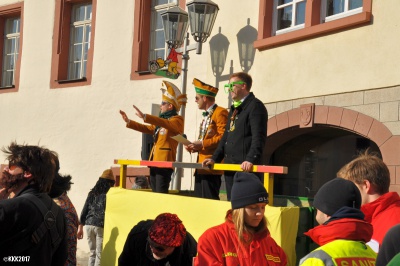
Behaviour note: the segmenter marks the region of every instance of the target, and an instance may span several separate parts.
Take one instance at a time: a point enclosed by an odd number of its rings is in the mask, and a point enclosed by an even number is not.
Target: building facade
[[[203,46],[202,55],[190,53],[187,76],[187,89],[188,101],[185,111],[185,132],[189,139],[195,139],[202,115],[195,104],[195,94],[191,81],[196,78],[220,88],[217,98],[218,106],[230,107],[231,101],[223,89],[233,72],[246,71],[254,78],[252,92],[267,106],[269,114],[267,144],[265,148],[265,163],[288,166],[288,175],[276,177],[275,192],[282,195],[312,197],[321,184],[334,177],[338,169],[359,152],[368,148],[382,156],[391,173],[391,191],[400,192],[400,51],[397,47],[400,40],[400,28],[396,18],[400,10],[400,3],[396,0],[217,0],[219,11],[211,35]],[[155,113],[154,105],[161,103],[161,77],[149,73],[149,61],[167,55],[159,13],[168,8],[177,5],[186,10],[185,0],[128,0],[112,1],[50,0],[38,1],[0,0],[1,65],[0,110],[0,146],[7,146],[11,141],[43,145],[58,152],[61,165],[61,172],[72,176],[74,184],[69,194],[79,213],[82,209],[86,195],[103,171],[113,165],[114,159],[141,159],[142,134],[126,129],[118,110],[124,110],[131,119],[137,120],[132,105],[136,105],[145,113]],[[184,170],[181,187],[185,190],[193,189],[193,171]],[[196,162],[196,156],[183,151],[183,162]],[[170,81],[182,88],[182,77]],[[87,250],[87,244],[80,241],[79,250]]]

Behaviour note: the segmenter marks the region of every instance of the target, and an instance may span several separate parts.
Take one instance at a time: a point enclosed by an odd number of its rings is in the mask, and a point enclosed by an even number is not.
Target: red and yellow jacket
[[[152,151],[151,149],[149,160],[154,161],[176,161],[176,155],[178,142],[170,137],[183,133],[184,129],[184,121],[182,116],[178,115],[170,117],[169,119],[161,118],[152,115],[146,114],[144,122],[148,123],[149,125],[142,124],[135,121],[130,120],[126,127],[144,133],[153,135],[155,130],[156,126],[160,127],[158,132],[157,139],[153,146]]]
[[[198,255],[194,261],[194,266],[242,266],[287,265],[287,258],[285,253],[281,247],[277,245],[267,229],[260,233],[255,234],[251,243],[243,248],[243,246],[239,247],[239,240],[233,223],[231,220],[231,216],[229,216],[227,221],[220,225],[211,228],[205,231],[198,241]]]

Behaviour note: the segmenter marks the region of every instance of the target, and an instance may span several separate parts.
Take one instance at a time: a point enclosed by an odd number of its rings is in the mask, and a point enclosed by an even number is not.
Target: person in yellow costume
[[[211,158],[221,139],[224,133],[227,121],[228,112],[227,109],[219,106],[215,102],[215,98],[218,92],[218,88],[209,85],[195,78],[193,84],[196,92],[195,101],[199,109],[204,111],[202,120],[199,127],[199,132],[196,140],[185,146],[186,151],[198,153],[197,160],[198,163],[202,163],[206,158]],[[197,197],[219,200],[219,192],[221,184],[221,179],[222,171],[199,169],[195,170],[195,178],[194,195]]]
[[[176,155],[178,142],[170,137],[183,133],[184,129],[184,118],[176,113],[180,110],[181,106],[186,104],[187,99],[186,94],[182,94],[178,88],[174,84],[167,81],[163,81],[163,86],[167,87],[162,89],[162,101],[160,105],[160,112],[159,116],[145,114],[133,104],[137,116],[142,119],[146,124],[139,123],[129,119],[125,112],[121,110],[120,111],[122,118],[126,123],[126,127],[143,133],[154,135],[154,144],[150,153],[149,160],[152,161],[176,161]],[[150,167],[150,184],[153,192],[168,193],[169,185],[171,180],[171,176],[173,172],[173,168]]]

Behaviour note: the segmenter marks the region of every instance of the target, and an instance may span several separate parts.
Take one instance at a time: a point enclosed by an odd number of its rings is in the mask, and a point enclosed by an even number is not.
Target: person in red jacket
[[[234,177],[234,183],[232,188],[231,201],[232,209],[228,210],[225,218],[225,222],[217,226],[207,229],[200,237],[198,243],[198,255],[194,261],[194,266],[235,266],[239,265],[243,266],[252,265],[287,265],[287,258],[285,252],[275,241],[271,236],[267,228],[267,221],[264,215],[266,206],[268,202],[268,193],[257,176],[252,173],[241,172],[237,172]]]
[[[362,197],[362,203],[361,210],[365,216],[365,220],[373,225],[373,235],[371,241],[367,244],[377,253],[387,231],[393,226],[400,223],[400,196],[395,192],[389,192],[390,180],[390,175],[389,170],[385,163],[375,154],[371,153],[367,150],[356,158],[341,168],[338,173],[338,177],[344,178],[354,182],[359,189]]]

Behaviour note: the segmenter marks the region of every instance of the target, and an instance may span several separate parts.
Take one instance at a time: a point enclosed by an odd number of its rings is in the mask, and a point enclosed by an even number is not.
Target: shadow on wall
[[[230,76],[234,73],[233,64],[234,59],[236,59],[236,55],[229,60],[230,64],[229,73],[223,74],[226,62],[230,43],[227,37],[223,34],[220,26],[218,34],[214,35],[210,40],[210,52],[212,68],[214,76],[216,77],[215,86],[218,87],[220,82],[224,81],[228,81]],[[255,27],[250,26],[250,17],[247,20],[247,25],[240,29],[236,36],[237,37],[236,41],[238,46],[238,59],[240,63],[242,71],[247,73],[251,68],[253,64],[255,55],[255,50],[253,44],[257,39],[258,32]],[[228,106],[232,105],[232,101],[228,95]]]

